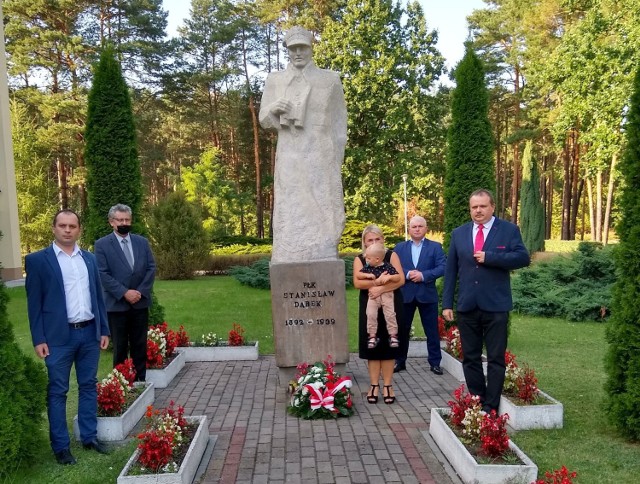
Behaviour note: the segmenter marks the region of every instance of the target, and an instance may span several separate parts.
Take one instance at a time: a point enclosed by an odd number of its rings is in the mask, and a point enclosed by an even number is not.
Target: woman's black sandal
[[[378,385],[373,385],[372,383],[371,387],[371,391],[370,389],[371,394],[366,396],[368,404],[377,404],[379,396],[372,393],[376,390],[374,389],[380,386]]]
[[[392,404],[395,402],[396,398],[395,396],[391,396],[390,394],[390,390],[392,386],[393,385],[384,385],[383,387],[387,389],[387,394],[385,397],[383,389],[383,400],[385,404]]]

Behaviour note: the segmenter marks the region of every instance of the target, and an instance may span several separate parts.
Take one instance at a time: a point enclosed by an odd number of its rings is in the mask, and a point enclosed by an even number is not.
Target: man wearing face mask
[[[139,235],[131,234],[132,210],[127,205],[117,204],[108,211],[108,221],[113,229],[112,233],[96,241],[95,250],[108,316],[113,345],[113,367],[123,362],[130,356],[133,360],[136,371],[136,379],[144,382],[146,375],[146,360],[147,330],[151,300],[151,293],[156,271],[155,261],[147,239]]]

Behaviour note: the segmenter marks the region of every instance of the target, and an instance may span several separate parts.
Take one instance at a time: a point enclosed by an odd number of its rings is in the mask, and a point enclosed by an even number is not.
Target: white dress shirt
[[[67,315],[69,323],[77,323],[93,319],[94,315],[92,309],[88,270],[77,243],[71,255],[69,255],[53,242],[52,246],[62,273],[66,303]]]

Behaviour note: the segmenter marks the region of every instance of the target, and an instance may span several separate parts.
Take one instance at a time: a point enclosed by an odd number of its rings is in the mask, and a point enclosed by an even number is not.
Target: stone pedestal
[[[271,265],[270,272],[272,299],[272,310],[276,364],[281,369],[280,384],[285,386],[293,375],[296,366],[303,361],[312,363],[326,359],[329,354],[338,365],[349,362],[348,333],[348,320],[346,302],[344,261],[339,260],[317,261],[302,263],[276,263]]]

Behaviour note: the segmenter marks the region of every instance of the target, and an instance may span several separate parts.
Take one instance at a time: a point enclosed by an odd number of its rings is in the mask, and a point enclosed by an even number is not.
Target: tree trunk
[[[598,169],[596,176],[596,235],[595,242],[602,242],[602,170]]]
[[[594,202],[593,197],[593,188],[591,178],[587,177],[586,181],[587,185],[587,193],[589,208],[589,213],[591,240],[594,241],[596,240],[595,223]]]
[[[571,203],[570,236],[570,240],[575,240],[576,231],[577,215],[580,205],[580,198],[584,185],[584,180],[580,180],[579,176],[580,160],[580,155],[579,132],[575,128],[572,133],[573,142],[572,157],[572,187],[573,191],[571,199]]]
[[[607,198],[603,227],[604,231],[603,238],[603,243],[606,244],[608,243],[609,228],[611,211],[615,179],[615,167],[617,160],[618,156],[616,152],[612,157],[609,174],[609,178]]]
[[[571,193],[571,184],[572,180],[571,173],[571,167],[569,149],[569,140],[565,140],[565,143],[563,151],[563,173],[564,177],[563,181],[562,202],[561,240],[570,240],[570,215]]]

